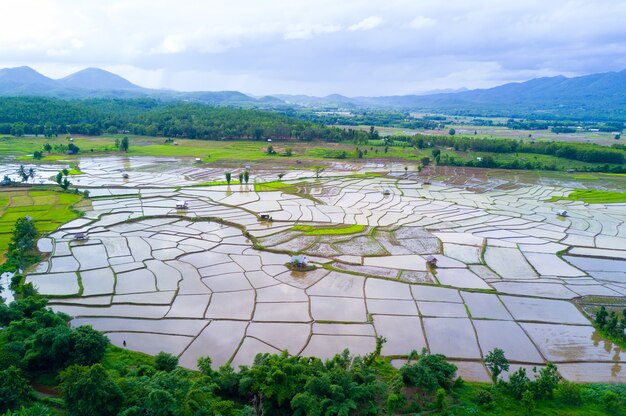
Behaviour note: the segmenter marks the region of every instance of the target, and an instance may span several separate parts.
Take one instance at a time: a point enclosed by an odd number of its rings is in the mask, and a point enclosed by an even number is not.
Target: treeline
[[[608,121],[603,123],[581,122],[563,121],[553,120],[549,121],[539,120],[531,120],[509,119],[503,125],[510,129],[519,130],[547,130],[549,129],[556,133],[573,133],[578,131],[578,127],[582,127],[583,130],[595,129],[602,132],[622,132],[625,127],[624,123],[619,121]]]
[[[413,117],[409,112],[393,111],[375,111],[353,110],[347,112],[330,110],[328,111],[304,110],[300,109],[289,108],[281,111],[283,114],[320,124],[329,125],[360,126],[369,126],[394,127],[412,129],[428,129],[443,128],[446,118],[439,116]]]
[[[162,102],[152,99],[109,99],[65,100],[37,97],[2,97],[0,101],[0,134],[56,136],[60,134],[79,134],[94,135],[122,133],[140,135],[219,140],[224,139],[287,139],[339,141],[365,141],[369,136],[367,132],[334,128],[272,112],[208,106],[200,104],[177,102]]]
[[[625,158],[625,152],[620,148],[615,147],[611,148],[594,144],[582,143],[550,142],[526,142],[509,139],[496,139],[486,138],[482,139],[467,137],[443,136],[394,136],[390,139],[394,142],[402,142],[418,148],[435,147],[451,148],[457,151],[466,151],[509,154],[522,153],[539,154],[560,157],[567,159],[591,163],[624,164]]]

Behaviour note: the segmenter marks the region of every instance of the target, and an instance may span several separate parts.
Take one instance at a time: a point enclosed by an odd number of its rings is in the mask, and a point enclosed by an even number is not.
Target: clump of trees
[[[621,316],[614,310],[608,312],[605,306],[601,306],[596,313],[594,321],[597,327],[608,336],[622,344],[626,343],[626,308],[622,310]]]
[[[34,179],[36,171],[33,167],[31,167],[27,169],[24,165],[20,165],[17,171],[18,177],[19,175],[22,181],[22,182],[26,182],[30,179]]]
[[[65,191],[68,190],[71,183],[68,178],[69,173],[68,169],[65,168],[60,171],[59,171],[55,177],[55,180],[60,187]]]
[[[119,150],[124,152],[128,152],[129,148],[129,140],[127,136],[124,136],[121,140],[118,138],[115,139],[114,147]]]
[[[21,217],[16,220],[11,236],[5,262],[0,267],[0,273],[7,272],[17,272],[26,268],[26,267],[39,261],[40,257],[36,249],[36,243],[39,235],[34,222],[30,217]],[[3,325],[0,322],[0,327]]]

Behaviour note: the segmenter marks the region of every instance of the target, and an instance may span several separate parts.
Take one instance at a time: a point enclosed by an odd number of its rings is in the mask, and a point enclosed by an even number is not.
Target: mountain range
[[[88,68],[59,79],[48,78],[30,67],[21,67],[0,69],[0,96],[46,96],[62,98],[83,98],[94,97],[117,98],[135,98],[150,97],[165,100],[182,100],[217,105],[225,105],[266,108],[271,107],[307,107],[317,109],[348,110],[380,108],[408,111],[437,112],[478,116],[492,116],[554,118],[587,118],[626,120],[626,71],[601,73],[569,78],[562,76],[538,78],[523,82],[506,84],[492,88],[433,94],[368,97],[348,97],[337,94],[321,97],[302,95],[281,95],[254,97],[235,91],[201,92],[183,92],[142,88],[113,73],[97,68]]]

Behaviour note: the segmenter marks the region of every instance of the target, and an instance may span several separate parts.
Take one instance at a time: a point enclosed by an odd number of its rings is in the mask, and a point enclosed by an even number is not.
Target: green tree
[[[119,144],[119,148],[121,151],[128,152],[129,148],[129,140],[127,136],[124,136],[120,142]]]
[[[17,218],[13,231],[11,242],[9,246],[9,251],[17,250],[24,253],[34,249],[39,234],[33,220],[27,217]]]
[[[595,316],[595,323],[601,328],[602,328],[606,325],[608,314],[607,310],[606,310],[605,306],[601,306],[599,310],[597,312]]]
[[[448,132],[448,133],[450,136],[454,136],[456,134],[456,130],[454,128],[450,128]]]
[[[494,384],[498,382],[498,378],[501,373],[509,370],[509,363],[505,356],[504,352],[501,348],[496,348],[488,353],[485,357],[484,361],[486,366],[490,371],[492,376],[492,380]]]
[[[243,178],[244,176],[242,172],[240,172],[238,176],[239,182],[241,184],[243,184]]]
[[[438,388],[435,394],[435,406],[441,411],[445,414],[447,409],[446,390],[442,388]]]
[[[41,160],[43,156],[43,155],[41,151],[35,151],[33,154],[33,159],[37,160]]]
[[[161,351],[155,357],[154,363],[157,370],[170,372],[174,370],[178,365],[178,358],[171,354]]]
[[[515,372],[510,375],[509,378],[508,388],[514,397],[519,400],[528,389],[530,381],[527,375],[525,368],[521,367]]]
[[[84,365],[91,365],[100,362],[104,356],[106,349],[110,342],[108,338],[98,331],[94,330],[91,326],[83,325],[73,330],[71,336],[71,346],[72,350],[71,355],[71,362],[75,364]]]
[[[231,174],[232,176],[231,172],[226,172],[225,175],[226,180],[229,185],[231,181]]]
[[[284,173],[280,173],[276,176],[278,176],[278,180],[281,181],[282,181],[282,179],[285,175]]]
[[[122,391],[110,378],[102,365],[96,364],[90,367],[74,365],[69,367],[60,373],[61,386],[61,392],[67,408],[71,415],[78,416],[105,416],[116,415],[122,406],[123,396]]]
[[[66,178],[65,177],[60,185],[63,190],[68,190],[69,186],[70,188],[71,182]]]
[[[521,399],[521,403],[526,413],[526,415],[532,415],[535,408],[536,407],[535,400],[534,396],[532,391],[528,390],[526,390],[522,395]]]
[[[248,184],[249,180],[249,173],[247,169],[244,172],[244,179],[246,184]]]
[[[549,362],[546,366],[540,370],[534,382],[530,385],[535,397],[539,398],[539,399],[553,396],[553,392],[558,386],[561,378],[558,374],[556,365]],[[536,372],[535,368],[533,371]]]
[[[43,147],[43,148],[46,152],[50,153],[52,149],[52,147],[49,143],[45,143]]]
[[[21,177],[22,181],[22,182],[26,182],[29,178],[29,176],[28,172],[24,166],[25,165],[20,165],[17,171],[17,174]]]
[[[23,404],[28,400],[31,389],[28,381],[20,369],[14,366],[11,366],[5,370],[0,371],[0,412],[4,412],[19,408]]]
[[[424,349],[415,363],[408,363],[400,368],[400,372],[406,384],[422,387],[427,390],[432,391],[439,387],[449,389],[453,383],[457,368],[455,365],[449,363],[445,360],[445,356],[438,354],[430,354]],[[416,353],[411,355],[417,355]]]

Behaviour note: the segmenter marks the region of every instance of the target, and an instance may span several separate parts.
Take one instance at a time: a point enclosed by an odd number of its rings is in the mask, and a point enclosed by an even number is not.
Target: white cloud
[[[626,1],[600,0],[585,2],[578,0],[472,0],[291,0],[212,0],[208,2],[172,0],[2,0],[2,28],[0,32],[0,60],[7,66],[31,65],[47,74],[67,73],[86,67],[119,68],[119,74],[141,85],[187,89],[243,89],[256,94],[286,92],[322,95],[335,92],[351,95],[401,94],[428,89],[488,86],[512,80],[521,80],[538,75],[559,73],[571,75],[626,69]]]
[[[434,26],[437,22],[436,20],[428,17],[423,16],[419,16],[415,18],[409,23],[409,27],[410,27],[414,29],[422,29]]]
[[[383,19],[377,16],[371,16],[364,19],[359,22],[348,27],[348,31],[359,31],[370,30],[375,28],[380,25],[383,21]]]
[[[283,36],[286,40],[303,39],[309,39],[316,35],[321,34],[327,34],[334,33],[339,31],[343,28],[338,25],[293,25],[289,27]]]

